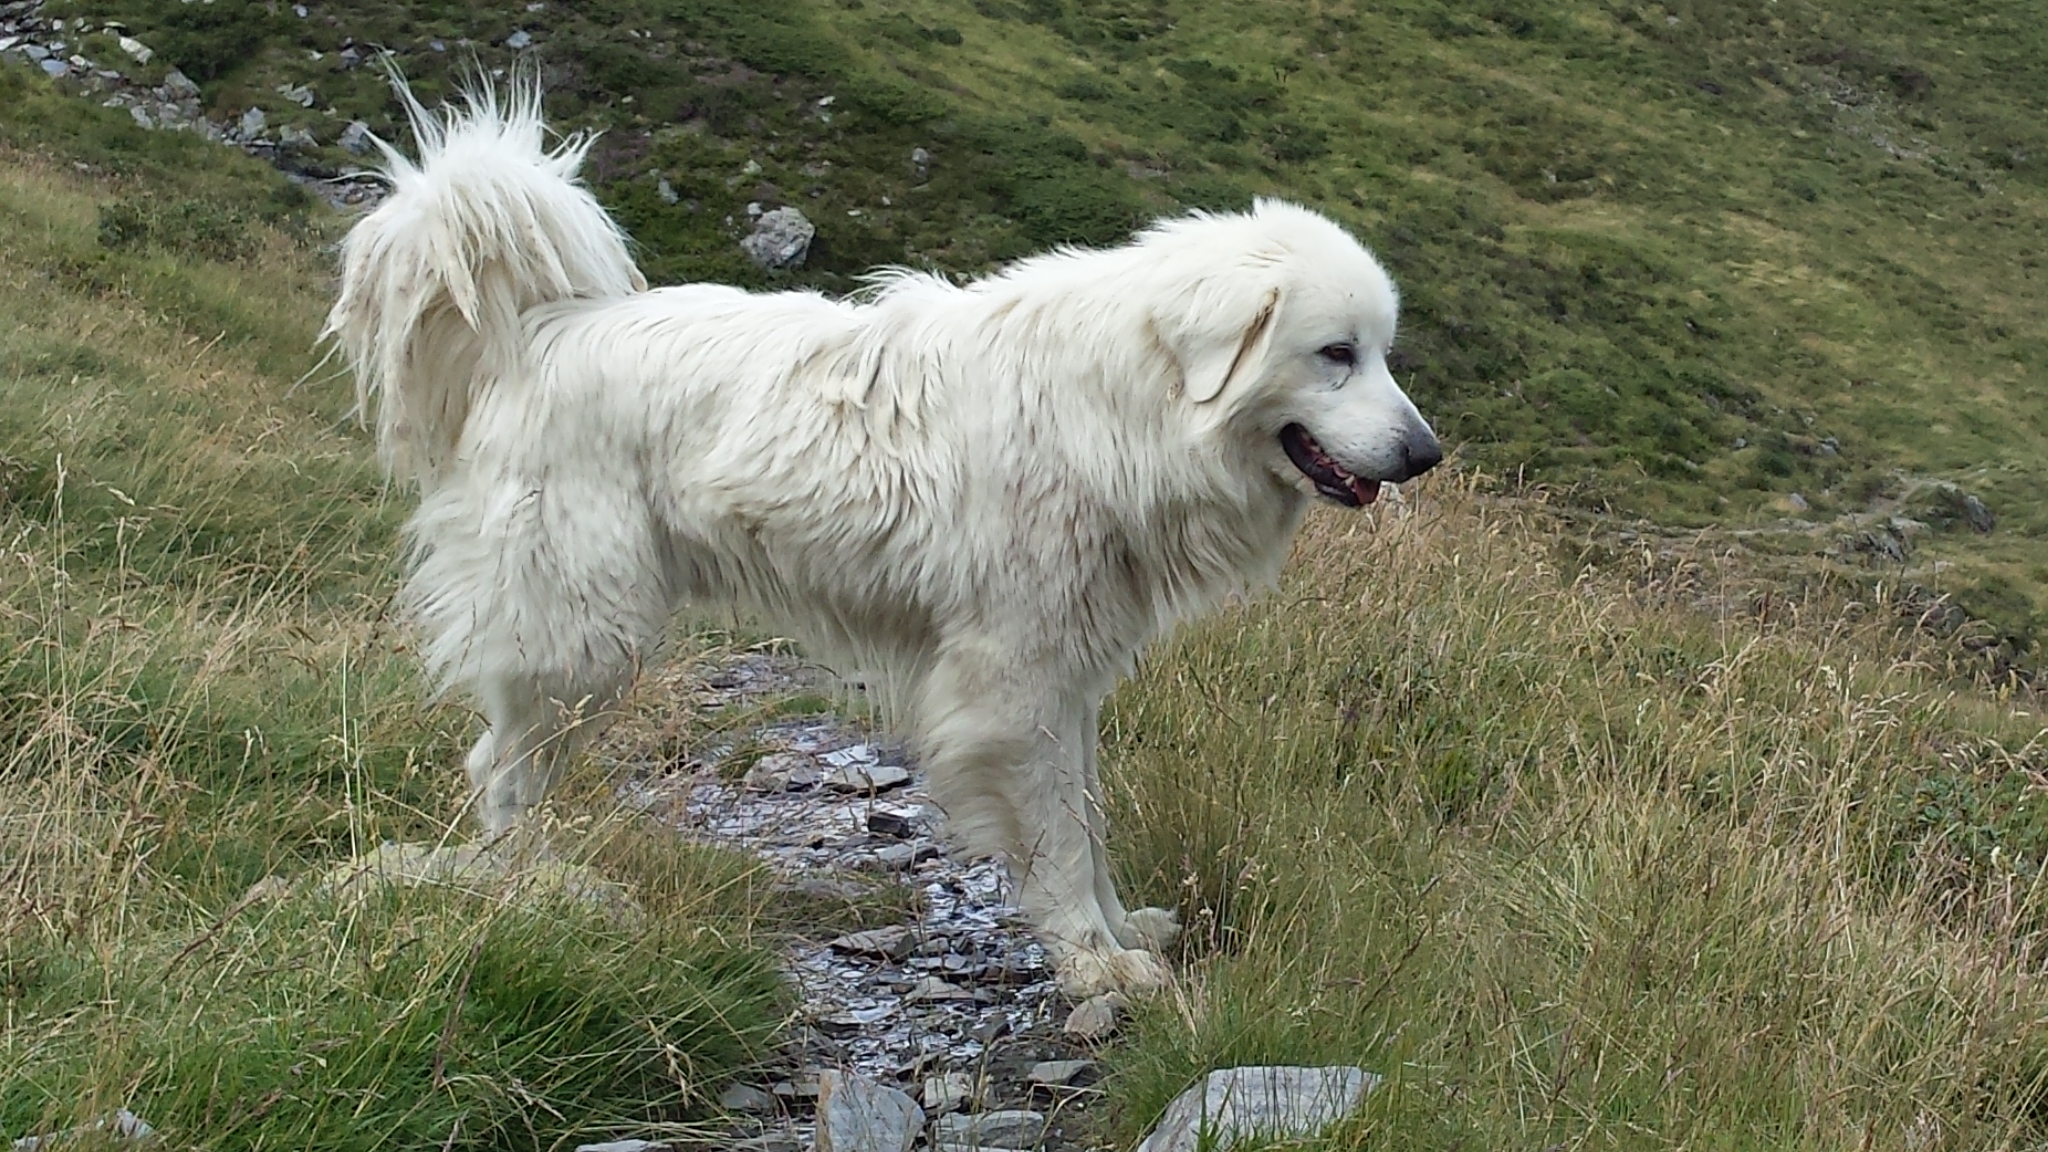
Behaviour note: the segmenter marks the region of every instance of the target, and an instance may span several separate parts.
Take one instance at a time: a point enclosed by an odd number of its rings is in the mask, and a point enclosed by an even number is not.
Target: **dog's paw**
[[[1161,953],[1178,939],[1181,929],[1177,915],[1167,908],[1146,907],[1129,911],[1116,935],[1119,942],[1129,948],[1140,948]]]
[[[1107,951],[1077,951],[1062,959],[1057,965],[1056,972],[1061,992],[1072,999],[1083,1000],[1113,991],[1132,997],[1148,996],[1164,989],[1171,981],[1171,973],[1164,961],[1156,954],[1140,949],[1115,949]]]

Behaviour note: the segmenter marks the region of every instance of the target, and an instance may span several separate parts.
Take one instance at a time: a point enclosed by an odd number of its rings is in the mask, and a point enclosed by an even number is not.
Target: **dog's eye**
[[[1348,367],[1356,366],[1357,358],[1356,347],[1352,344],[1344,342],[1328,344],[1320,349],[1318,354],[1331,363]]]

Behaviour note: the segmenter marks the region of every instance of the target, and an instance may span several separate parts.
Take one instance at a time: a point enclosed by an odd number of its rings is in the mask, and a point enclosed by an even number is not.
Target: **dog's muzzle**
[[[1369,477],[1353,473],[1338,463],[1301,424],[1289,424],[1280,432],[1281,445],[1294,466],[1311,481],[1319,493],[1345,506],[1354,508],[1375,503],[1383,482],[1404,482],[1422,474],[1440,463],[1443,458],[1442,444],[1426,426],[1411,427],[1404,435],[1399,451],[1400,464],[1388,474]]]

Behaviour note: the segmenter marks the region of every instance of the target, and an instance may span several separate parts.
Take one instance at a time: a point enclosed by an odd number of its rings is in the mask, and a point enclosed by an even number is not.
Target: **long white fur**
[[[421,159],[385,149],[394,193],[345,239],[341,290],[326,327],[354,370],[386,461],[419,481],[405,598],[438,681],[474,692],[489,724],[467,764],[486,829],[500,833],[544,796],[582,718],[611,707],[682,601],[735,604],[794,634],[827,663],[859,671],[913,741],[959,841],[1012,862],[1023,903],[1071,993],[1157,988],[1168,976],[1155,951],[1175,929],[1170,913],[1121,905],[1104,852],[1095,731],[1099,701],[1160,633],[1275,575],[1312,490],[1275,440],[1284,424],[1303,423],[1333,458],[1361,476],[1405,479],[1404,453],[1434,439],[1383,366],[1396,306],[1387,276],[1344,230],[1306,209],[1264,201],[1248,214],[1194,215],[1158,224],[1121,249],[1044,254],[964,287],[914,271],[882,273],[860,303],[704,285],[647,290],[618,229],[573,177],[587,142],[547,147],[537,92],[523,87],[433,115],[408,101]],[[1359,365],[1345,369],[1315,351],[1340,338],[1359,345]]]

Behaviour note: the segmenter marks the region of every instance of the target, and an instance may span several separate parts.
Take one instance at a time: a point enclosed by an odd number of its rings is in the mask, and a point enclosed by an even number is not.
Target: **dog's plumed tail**
[[[461,106],[429,111],[394,74],[393,85],[407,108],[420,155],[415,163],[380,139],[392,194],[343,241],[340,291],[323,329],[352,368],[364,417],[374,412],[380,455],[392,471],[412,475],[426,491],[435,487],[454,455],[468,411],[479,390],[522,377],[516,368],[525,348],[521,315],[536,305],[565,299],[622,296],[647,287],[617,227],[575,177],[592,139],[578,134],[548,148],[537,81],[520,76],[502,93],[481,79],[468,87]]]

